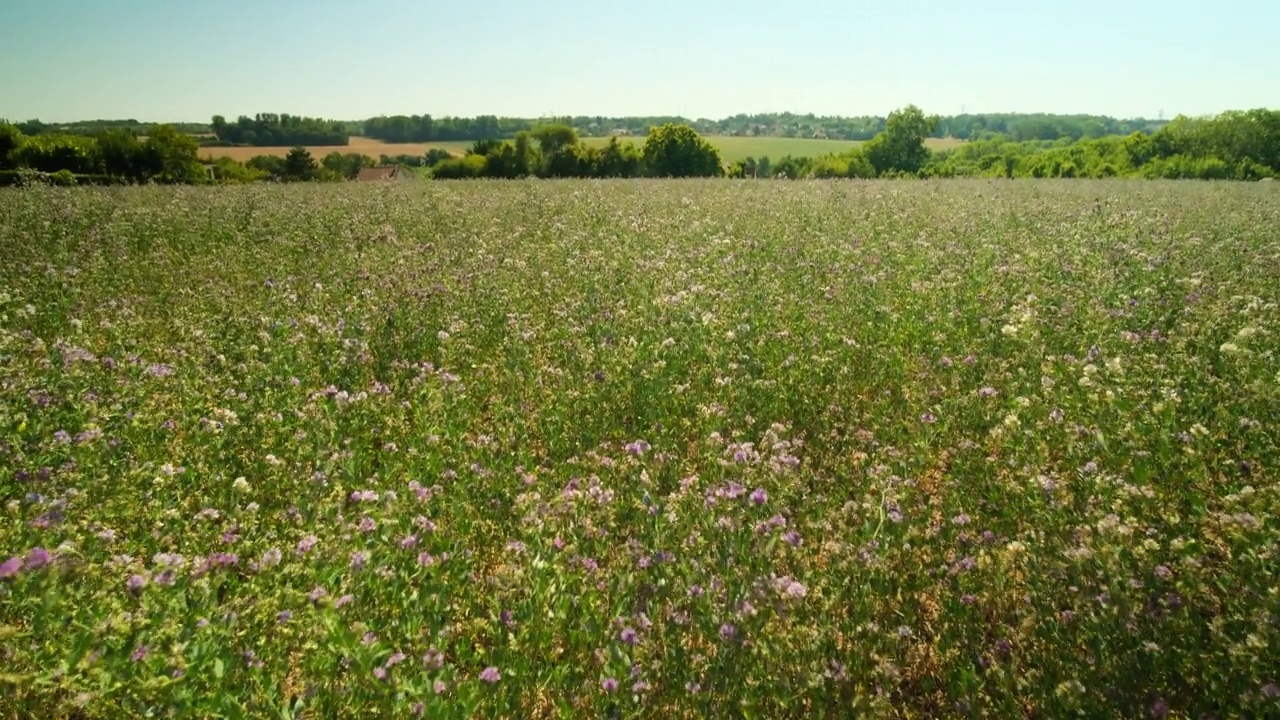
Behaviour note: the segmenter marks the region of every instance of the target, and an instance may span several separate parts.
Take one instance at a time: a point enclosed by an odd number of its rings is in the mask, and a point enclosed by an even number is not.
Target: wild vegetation
[[[2,717],[1067,717],[1269,717],[1280,713],[1278,391],[1280,196],[1262,184],[1062,181],[782,183],[675,181],[7,189],[0,199],[0,687]]]

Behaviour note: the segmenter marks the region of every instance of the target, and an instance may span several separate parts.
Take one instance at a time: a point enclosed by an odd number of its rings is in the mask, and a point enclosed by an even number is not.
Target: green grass
[[[514,717],[1133,717],[1274,717],[1280,657],[1277,460],[1280,197],[1259,185],[1114,182],[488,182],[8,190],[0,201],[0,677],[0,717]]]

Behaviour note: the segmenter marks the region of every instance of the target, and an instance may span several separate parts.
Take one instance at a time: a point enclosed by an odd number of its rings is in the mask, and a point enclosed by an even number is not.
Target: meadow
[[[724,136],[706,136],[707,140],[720,151],[723,162],[730,163],[766,156],[776,160],[788,155],[796,157],[813,157],[844,152],[863,144],[859,141],[830,140],[807,138]],[[381,155],[424,155],[429,149],[440,148],[461,156],[474,144],[470,141],[451,141],[416,143],[387,143],[369,138],[352,136],[348,146],[315,146],[307,148],[316,159],[333,152],[366,154],[376,159]],[[286,156],[292,147],[201,147],[200,158],[229,157],[242,163],[258,155]],[[959,146],[963,142],[950,138],[929,138],[925,144],[933,150],[947,149]],[[587,137],[582,140],[588,146],[602,147],[609,142],[608,137]],[[643,145],[645,138],[641,136],[621,136],[620,141]]]
[[[7,190],[0,193],[0,686],[0,717],[885,717],[1259,717],[1280,715],[1280,495],[1274,477],[1280,409],[1280,194],[1263,184],[1090,181],[735,182],[703,181],[548,181]]]

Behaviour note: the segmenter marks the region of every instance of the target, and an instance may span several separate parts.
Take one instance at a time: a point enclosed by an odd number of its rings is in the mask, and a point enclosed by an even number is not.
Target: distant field
[[[708,140],[720,150],[723,159],[729,163],[747,158],[767,156],[775,160],[784,156],[816,156],[842,152],[859,145],[861,141],[827,140],[809,138],[708,136]],[[364,137],[352,137],[349,146],[316,146],[308,147],[313,156],[318,158],[334,151],[345,153],[358,152],[376,158],[380,155],[422,155],[432,148],[442,148],[461,156],[473,143],[469,141],[451,141],[420,143],[388,143]],[[201,149],[202,157],[230,157],[238,161],[244,161],[259,155],[285,156],[291,148],[286,146],[276,147],[210,147]],[[964,141],[949,138],[928,140],[927,145],[933,149],[946,149],[960,145]],[[602,146],[608,142],[608,137],[592,137],[583,139],[588,146]],[[644,136],[625,136],[619,140],[640,144],[644,142]]]
[[[473,144],[469,141],[457,141],[418,143],[387,143],[369,138],[354,136],[350,138],[350,144],[345,146],[307,146],[313,157],[320,158],[334,151],[342,153],[359,153],[372,156],[376,159],[379,155],[422,155],[432,148],[443,148],[460,155]],[[207,147],[200,150],[201,157],[229,157],[242,162],[256,156],[265,155],[285,156],[291,150],[291,146],[274,146],[272,147]]]

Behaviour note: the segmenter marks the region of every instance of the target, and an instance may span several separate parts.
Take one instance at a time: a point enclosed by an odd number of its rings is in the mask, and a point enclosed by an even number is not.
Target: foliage
[[[698,135],[691,127],[684,125],[667,124],[652,129],[645,142],[642,155],[646,173],[657,177],[699,177],[718,176],[724,173],[718,151]]]
[[[922,110],[912,104],[891,113],[888,118],[885,131],[879,134],[867,144],[865,156],[878,175],[894,172],[910,174],[917,173],[929,158],[929,152],[923,143],[931,134],[938,121],[936,117],[926,117]]]
[[[0,451],[6,512],[0,518],[0,717],[852,717],[1274,717],[1280,714],[1280,633],[1275,554],[1280,506],[1273,418],[1280,417],[1277,194],[1242,185],[1158,182],[750,183],[544,183],[247,186],[223,188],[38,188],[0,192]]]
[[[298,146],[291,149],[284,159],[282,178],[287,181],[303,181],[313,179],[318,166],[311,154],[305,147]]]
[[[1136,133],[1126,137],[1105,137],[1074,142],[1015,142],[1004,137],[968,142],[957,149],[934,154],[923,169],[924,175],[947,177],[970,176],[1007,177],[1084,177],[1089,178],[1124,177],[1255,180],[1280,174],[1280,112],[1258,109],[1245,112],[1229,112],[1215,117],[1195,119],[1178,117],[1150,136]]]
[[[46,173],[53,173],[64,169],[74,173],[96,173],[102,171],[102,157],[98,145],[90,138],[81,136],[42,134],[25,138],[12,153],[17,165]]]
[[[487,166],[486,156],[473,154],[460,158],[452,158],[436,164],[432,169],[431,176],[437,179],[465,179],[482,177],[485,173]]]
[[[422,165],[426,167],[433,167],[437,164],[453,157],[451,153],[441,148],[429,148],[426,153]]]
[[[611,137],[603,148],[588,148],[587,160],[590,170],[588,174],[592,177],[607,178],[629,178],[641,176],[644,161],[640,149],[632,143],[619,141],[616,137]]]
[[[532,128],[532,121],[491,116],[482,116],[474,118],[456,118],[452,117],[434,118],[430,115],[399,116],[371,118],[363,122],[363,136],[395,143],[493,139],[510,138],[520,131]]]
[[[332,121],[286,114],[260,113],[253,117],[241,116],[232,124],[222,116],[214,116],[210,125],[211,130],[219,140],[239,145],[260,146],[329,146],[348,145],[349,133],[342,123]]]
[[[354,179],[363,167],[373,167],[377,165],[373,158],[357,153],[349,153],[345,154],[334,151],[325,156],[321,162],[321,167],[331,173],[338,179]],[[385,162],[382,164],[395,164]]]
[[[191,184],[203,182],[208,177],[197,156],[198,144],[192,136],[179,132],[171,126],[162,125],[153,128],[142,148],[141,156],[142,178],[163,183],[182,183]]]
[[[0,122],[0,171],[15,169],[18,164],[17,150],[22,143],[24,138],[23,133],[14,125]]]
[[[231,184],[239,184],[266,180],[272,175],[267,171],[247,165],[226,157],[221,157],[214,161],[214,178],[220,182]]]
[[[273,180],[280,180],[284,179],[286,172],[285,163],[285,159],[281,157],[270,155],[260,155],[249,159],[245,164],[246,168],[261,174],[265,178]]]

